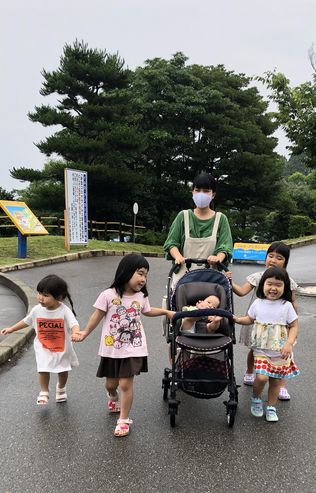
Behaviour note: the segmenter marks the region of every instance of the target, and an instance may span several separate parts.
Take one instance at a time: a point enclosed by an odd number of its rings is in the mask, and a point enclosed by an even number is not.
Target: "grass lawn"
[[[64,243],[64,237],[47,235],[48,236],[31,236],[27,238],[27,258],[23,259],[17,258],[17,254],[18,242],[17,237],[0,238],[0,266],[9,265],[47,258],[55,256],[63,255],[67,253]],[[162,246],[154,246],[131,243],[107,242],[108,241],[89,240],[88,246],[72,246],[70,252],[71,253],[79,251],[92,250],[98,249],[116,251],[129,251],[147,253],[163,253]]]

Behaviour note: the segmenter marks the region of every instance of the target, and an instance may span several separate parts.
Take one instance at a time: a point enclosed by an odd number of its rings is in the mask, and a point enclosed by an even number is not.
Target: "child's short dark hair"
[[[114,280],[110,288],[114,288],[122,298],[125,286],[132,277],[137,270],[144,268],[149,272],[149,264],[145,257],[139,254],[132,253],[127,255],[123,257],[118,266],[116,271]],[[146,283],[141,290],[144,294],[147,298],[148,294]]]
[[[76,316],[74,309],[72,300],[69,292],[67,283],[61,278],[58,275],[50,274],[41,279],[38,284],[36,289],[39,293],[48,294],[54,297],[56,300],[68,298],[73,312]]]
[[[267,255],[272,252],[274,252],[278,253],[284,257],[285,259],[284,268],[286,268],[289,260],[290,254],[290,249],[288,245],[287,245],[283,242],[273,242],[269,247],[267,251]]]
[[[217,183],[214,177],[206,172],[202,172],[194,178],[193,183],[193,190],[194,188],[203,189],[207,189],[212,190],[215,194],[217,186]]]
[[[263,289],[265,281],[269,278],[275,278],[284,282],[284,290],[283,294],[280,298],[287,301],[292,302],[292,293],[290,284],[290,280],[289,276],[287,272],[284,268],[275,267],[271,267],[266,269],[263,274],[259,282],[258,287],[256,293],[257,297],[261,299],[266,299]]]

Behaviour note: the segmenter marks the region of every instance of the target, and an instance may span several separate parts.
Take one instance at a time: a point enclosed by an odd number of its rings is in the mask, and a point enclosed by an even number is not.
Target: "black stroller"
[[[162,383],[164,401],[168,401],[170,420],[171,427],[175,426],[175,418],[178,413],[179,402],[176,395],[178,389],[196,398],[208,399],[219,397],[227,387],[229,395],[228,401],[225,401],[228,427],[233,427],[238,403],[238,392],[234,374],[233,359],[233,345],[235,341],[235,330],[232,316],[233,306],[231,282],[222,272],[209,268],[199,268],[190,271],[192,264],[210,267],[206,259],[186,259],[186,264],[188,271],[178,282],[174,290],[170,290],[172,274],[178,268],[177,264],[169,271],[167,290],[167,308],[177,312],[170,323],[166,321],[165,334],[167,341],[170,345],[171,368],[165,368]],[[195,305],[197,301],[213,294],[220,298],[220,309],[200,309],[189,311],[181,311],[184,305]],[[207,333],[206,328],[207,316],[216,315],[223,317],[218,330],[213,333]],[[191,333],[181,329],[181,319],[187,317],[205,317],[195,323],[195,332]],[[228,270],[223,264],[219,264],[219,269]]]

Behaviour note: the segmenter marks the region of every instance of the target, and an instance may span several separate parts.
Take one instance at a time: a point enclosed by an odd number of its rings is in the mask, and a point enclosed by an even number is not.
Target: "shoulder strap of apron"
[[[184,218],[184,229],[185,239],[188,238],[190,238],[189,223],[189,210],[183,210]]]
[[[219,224],[221,215],[221,212],[216,212],[215,214],[215,218],[213,227],[212,234],[211,236],[216,238]]]

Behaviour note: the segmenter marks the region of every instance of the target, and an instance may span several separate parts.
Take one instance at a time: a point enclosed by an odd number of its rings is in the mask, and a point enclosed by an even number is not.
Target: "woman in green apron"
[[[167,259],[172,260],[177,264],[181,265],[179,272],[174,275],[172,284],[174,285],[185,272],[185,258],[207,258],[211,266],[215,267],[218,262],[228,263],[231,259],[233,247],[231,232],[228,220],[226,216],[220,212],[216,212],[210,208],[211,201],[214,199],[216,192],[216,180],[210,175],[206,173],[202,173],[195,178],[193,182],[192,197],[196,207],[192,210],[184,210],[178,213],[172,224],[167,238],[164,245],[164,249],[167,254]],[[199,268],[195,264],[192,268]]]

